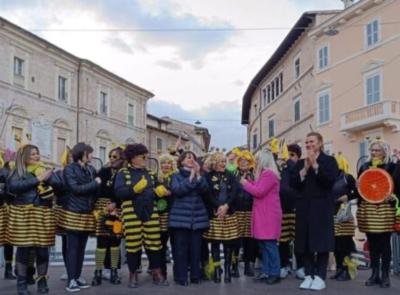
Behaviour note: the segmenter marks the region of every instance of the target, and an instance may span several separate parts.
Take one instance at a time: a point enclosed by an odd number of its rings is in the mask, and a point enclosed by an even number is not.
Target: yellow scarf
[[[379,159],[372,159],[371,163],[371,167],[376,168],[379,166],[384,164],[383,160]]]
[[[53,191],[51,187],[41,182],[38,186],[37,190],[41,199],[49,199],[53,197]],[[38,176],[45,172],[46,171],[46,167],[43,162],[39,162],[36,164],[31,165],[33,164],[27,166],[27,170],[28,172],[34,174],[32,175]]]

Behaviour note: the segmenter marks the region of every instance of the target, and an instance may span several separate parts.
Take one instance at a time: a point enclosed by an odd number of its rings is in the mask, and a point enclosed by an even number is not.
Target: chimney
[[[340,0],[342,1],[344,5],[344,9],[346,9],[354,4],[355,0]]]

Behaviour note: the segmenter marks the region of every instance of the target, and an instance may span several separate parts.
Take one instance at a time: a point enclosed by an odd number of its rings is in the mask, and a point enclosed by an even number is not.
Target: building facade
[[[349,161],[354,172],[359,161],[367,154],[368,142],[376,137],[386,140],[394,147],[399,146],[400,98],[396,91],[396,72],[400,64],[400,24],[396,18],[400,11],[400,1],[363,0],[353,4],[340,11],[310,12],[303,15],[271,58],[253,80],[243,98],[242,123],[248,125],[248,142],[253,150],[260,149],[273,135],[290,143],[301,143],[307,133],[313,130],[323,134],[325,141],[325,150],[329,153],[342,152]],[[279,83],[279,90],[274,97],[269,94],[269,87],[275,86]],[[284,78],[279,81],[280,72]]]
[[[88,60],[81,59],[0,17],[0,120],[2,128],[0,132],[0,148],[16,150],[22,142],[30,141],[39,146],[43,160],[59,164],[61,155],[67,145],[72,146],[79,141],[84,141],[92,145],[95,151],[94,155],[104,163],[111,148],[116,144],[138,142],[145,142],[146,132],[146,103],[154,94],[127,81]]]

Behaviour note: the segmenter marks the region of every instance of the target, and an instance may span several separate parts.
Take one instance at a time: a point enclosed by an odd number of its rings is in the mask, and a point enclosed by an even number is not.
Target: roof
[[[154,97],[154,94],[147,90],[143,88],[138,86],[131,82],[113,73],[93,62],[89,60],[80,58],[59,47],[40,37],[7,20],[0,16],[0,28],[2,28],[6,25],[29,37],[34,39],[40,43],[41,43],[46,47],[51,48],[59,52],[70,59],[74,60],[78,63],[86,63],[96,68],[105,74],[109,75],[124,83],[133,88],[142,92],[149,97]]]
[[[249,115],[251,104],[251,100],[254,92],[265,77],[269,72],[271,72],[281,59],[287,52],[295,42],[307,29],[309,25],[313,23],[317,14],[328,14],[338,12],[330,10],[331,11],[311,11],[303,13],[302,15],[289,32],[276,50],[270,58],[258,72],[252,80],[249,85],[243,97],[242,104],[242,124],[249,124]]]
[[[169,121],[164,118],[158,117],[154,115],[147,113],[147,117],[151,119],[156,120],[163,123],[170,124],[170,121]]]

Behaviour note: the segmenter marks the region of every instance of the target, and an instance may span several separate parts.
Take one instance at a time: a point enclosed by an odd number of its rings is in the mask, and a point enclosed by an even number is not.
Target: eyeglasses
[[[140,156],[143,160],[147,160],[148,159],[148,155],[142,155]]]
[[[296,153],[290,152],[289,155],[291,157],[297,157],[297,154]]]
[[[120,158],[116,155],[109,155],[109,159],[118,159]]]
[[[382,149],[370,149],[371,152],[382,152]]]

